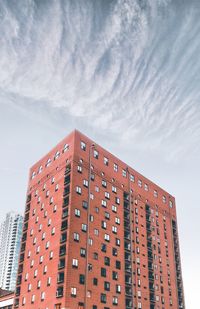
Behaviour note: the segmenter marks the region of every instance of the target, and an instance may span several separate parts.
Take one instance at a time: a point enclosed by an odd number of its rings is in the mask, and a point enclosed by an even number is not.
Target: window
[[[86,151],[86,146],[85,142],[81,141],[80,146],[82,150]]]
[[[119,246],[120,246],[120,239],[116,238],[115,241],[116,245]]]
[[[94,158],[98,159],[99,155],[98,151],[96,150],[94,150],[94,154],[93,152]]]
[[[51,159],[49,158],[46,163],[46,167],[48,167],[51,163]]]
[[[88,180],[84,179],[83,181],[83,185],[86,187],[88,187]]]
[[[110,258],[108,257],[104,257],[104,263],[106,266],[110,266]]]
[[[142,181],[140,180],[138,180],[138,186],[141,187],[142,187]]]
[[[116,293],[121,293],[121,286],[117,284],[116,287]]]
[[[135,179],[134,175],[131,174],[130,177],[130,181],[133,182],[135,181]]]
[[[31,299],[31,303],[34,303],[35,301],[35,295],[32,295]]]
[[[102,185],[105,189],[107,186],[107,182],[104,180],[102,180]]]
[[[77,289],[74,287],[72,287],[71,290],[71,296],[76,297],[77,293]]]
[[[149,187],[148,184],[145,184],[144,187],[145,191],[149,191]]]
[[[157,190],[154,190],[154,197],[158,198],[156,197],[158,197],[158,193]]]
[[[110,291],[110,282],[105,281],[104,284],[104,290],[106,291]]]
[[[62,256],[66,254],[66,245],[62,245],[60,248],[59,255]]]
[[[119,225],[120,225],[120,218],[116,217],[115,218],[115,223]]]
[[[47,272],[47,265],[45,265],[43,269],[43,274],[46,274]]]
[[[104,157],[104,163],[107,167],[109,163],[109,159],[106,157]]]
[[[87,230],[87,225],[86,224],[82,224],[82,231],[86,232]]]
[[[93,285],[97,286],[98,284],[98,279],[97,278],[93,278]]]
[[[99,234],[99,230],[98,229],[94,229],[94,235],[98,236]]]
[[[55,227],[53,227],[51,231],[51,234],[54,235],[55,233]]]
[[[78,268],[78,259],[73,259],[72,262],[72,267],[77,268]]]
[[[107,251],[107,247],[106,244],[102,244],[101,246],[101,250],[102,252],[106,252]]]
[[[106,294],[101,293],[100,300],[101,298],[101,303],[106,303]]]
[[[79,241],[80,237],[78,233],[74,233],[74,241],[80,242]]]
[[[61,228],[61,230],[66,230],[68,227],[68,222],[69,221],[66,220],[62,221]]]
[[[80,248],[80,255],[81,257],[85,257],[86,255],[86,249],[82,248]]]
[[[110,199],[110,193],[109,192],[105,192],[105,198]]]
[[[85,284],[85,276],[82,274],[80,274],[79,277],[79,283],[81,284]]]
[[[118,166],[115,162],[114,164],[113,168],[114,166],[114,171],[117,172],[118,172]]]
[[[62,219],[68,217],[68,208],[65,208],[64,210],[63,208]]]
[[[80,186],[76,186],[76,192],[81,195],[81,193],[82,191]]]
[[[79,164],[77,167],[77,171],[80,173],[82,173],[82,168]]]
[[[117,213],[117,206],[113,205],[112,206],[112,211],[116,213]]]
[[[59,184],[56,184],[55,189],[55,191],[58,191],[59,187]]]
[[[64,281],[64,272],[59,272],[61,273],[58,273],[57,279],[57,283],[63,283]]]
[[[116,204],[120,204],[120,199],[121,198],[117,197],[115,199]]]
[[[88,263],[88,271],[91,271],[92,269],[92,264],[90,263]]]
[[[122,170],[122,175],[123,177],[127,177],[127,173],[126,170]]]
[[[118,255],[117,250],[116,248],[112,248],[112,254],[113,256],[117,256]]]
[[[116,263],[116,269],[119,269],[120,271],[121,267],[121,262],[117,260]]]
[[[69,150],[69,145],[67,144],[65,144],[63,148],[63,152],[65,152]]]
[[[110,240],[110,236],[107,234],[106,235],[105,233],[104,238],[108,243]]]
[[[28,284],[28,291],[31,291],[32,285],[30,284]]]
[[[41,295],[41,300],[43,301],[45,298],[45,292],[42,292]]]
[[[58,159],[60,155],[60,153],[61,152],[57,151],[54,156],[54,160]]]
[[[169,207],[172,208],[173,208],[173,202],[171,201],[169,201]]]
[[[113,305],[118,305],[118,299],[115,295],[113,298]]]
[[[59,286],[57,289],[56,293],[56,297],[62,297],[63,295],[63,286]]]
[[[49,256],[50,261],[53,257],[53,251],[50,251]]]
[[[98,253],[96,252],[93,253],[93,258],[96,260],[98,260]]]
[[[47,282],[47,286],[50,286],[51,284],[51,277],[48,277]]]
[[[104,200],[102,200],[102,203],[101,203],[103,207],[105,207],[106,209],[107,205],[107,202]]]
[[[32,174],[31,179],[34,179],[35,175],[36,177],[36,173],[35,170]]]
[[[90,193],[90,199],[94,200],[94,194],[92,193]]]
[[[116,234],[117,234],[117,227],[116,226],[112,226],[112,232]]]
[[[50,245],[50,241],[47,241],[46,244],[45,248],[48,249]]]
[[[81,213],[79,209],[75,209],[75,215],[76,217],[80,217]]]
[[[115,271],[113,271],[112,274],[112,278],[113,280],[117,280],[118,278],[118,273]]]
[[[109,220],[110,218],[110,214],[107,212],[105,212],[105,219]]]
[[[44,258],[42,257],[44,256],[40,256],[39,263],[41,264],[42,263]]]
[[[112,186],[112,192],[117,193],[117,188],[114,186]]]
[[[166,196],[164,196],[162,197],[163,203],[166,203]]]
[[[58,269],[61,269],[65,267],[65,259],[61,259],[59,260]]]
[[[98,186],[95,186],[95,192],[99,192],[100,190]]]
[[[89,208],[88,207],[88,205],[87,201],[83,201],[82,203],[82,207],[85,209]]]
[[[101,275],[102,277],[106,277],[106,268],[101,268]]]

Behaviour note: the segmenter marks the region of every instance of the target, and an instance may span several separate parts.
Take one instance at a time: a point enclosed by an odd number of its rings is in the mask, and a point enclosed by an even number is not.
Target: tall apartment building
[[[18,261],[20,249],[20,243],[22,235],[23,221],[23,217],[20,215],[13,212],[9,212],[6,216],[6,219],[1,223],[0,228],[0,287],[7,290],[14,291],[15,289],[17,272],[18,268]]]
[[[26,203],[22,242],[15,299],[15,308],[64,309],[109,309],[113,308],[126,309],[140,308],[149,309],[184,308],[184,300],[180,258],[175,201],[174,197],[140,174],[123,162],[79,132],[74,131],[31,168]]]

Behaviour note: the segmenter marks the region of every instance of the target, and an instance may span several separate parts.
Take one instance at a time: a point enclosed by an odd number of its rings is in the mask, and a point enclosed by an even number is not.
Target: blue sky
[[[0,215],[2,218],[8,210],[18,210],[23,212],[29,167],[60,140],[76,127],[135,168],[176,196],[185,290],[187,307],[191,309],[198,307],[198,287],[200,251],[199,247],[198,230],[200,212],[198,194],[200,163],[200,57],[200,2],[193,0],[134,0],[92,0],[62,1],[58,0],[38,1],[28,0],[23,2],[14,0],[3,0],[0,4],[0,105],[1,176]]]

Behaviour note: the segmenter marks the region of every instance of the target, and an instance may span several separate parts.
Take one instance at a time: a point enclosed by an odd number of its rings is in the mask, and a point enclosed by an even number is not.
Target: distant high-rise
[[[34,309],[110,309],[114,308],[125,309],[177,309],[184,308],[184,300],[179,247],[175,201],[174,197],[146,178],[100,146],[96,144],[78,131],[74,131],[31,168],[27,195],[21,248],[15,297],[15,308]]]
[[[9,212],[6,216],[5,221],[0,224],[0,288],[12,291],[15,290],[17,270],[18,266],[18,261],[20,249],[20,243],[22,234],[23,220],[22,216],[13,212]]]

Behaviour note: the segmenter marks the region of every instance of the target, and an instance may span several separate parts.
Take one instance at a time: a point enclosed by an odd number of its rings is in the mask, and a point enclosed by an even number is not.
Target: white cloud
[[[15,95],[22,99],[27,98],[27,109],[30,102],[36,104],[44,102],[53,108],[59,107],[62,113],[67,113],[67,117],[87,117],[87,123],[95,129],[100,127],[104,130],[116,133],[120,131],[120,136],[124,139],[128,137],[140,142],[138,147],[146,147],[165,152],[168,148],[171,158],[179,157],[182,152],[191,152],[191,144],[195,145],[193,152],[199,150],[198,141],[200,137],[200,129],[198,125],[200,114],[199,100],[200,96],[199,84],[200,24],[198,16],[200,11],[192,0],[189,5],[179,2],[174,3],[170,1],[133,1],[129,0],[107,1],[51,1],[47,2],[29,0],[22,6],[18,0],[14,4],[9,1],[1,3],[1,17],[0,28],[1,32],[0,69],[0,99],[5,98],[6,93]],[[176,143],[181,140],[181,144]]]

